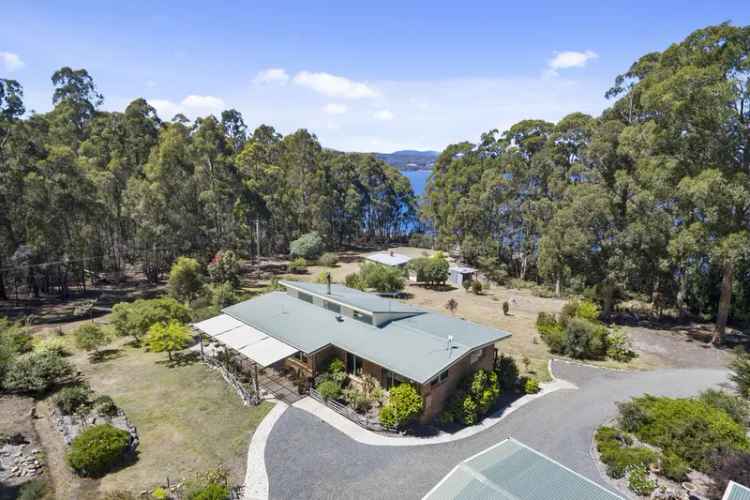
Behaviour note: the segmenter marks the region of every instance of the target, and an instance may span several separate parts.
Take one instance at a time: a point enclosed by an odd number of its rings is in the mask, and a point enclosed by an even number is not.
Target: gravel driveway
[[[274,499],[322,498],[393,499],[419,499],[460,461],[510,436],[531,446],[606,487],[589,455],[594,429],[617,411],[615,403],[643,393],[674,396],[688,396],[710,387],[726,382],[728,372],[718,369],[666,370],[643,372],[615,372],[554,361],[553,368],[555,375],[578,385],[579,389],[554,392],[519,409],[495,426],[474,436],[451,443],[412,447],[377,447],[357,443],[307,412],[291,407],[278,421],[268,440],[265,456],[270,485],[270,497]]]

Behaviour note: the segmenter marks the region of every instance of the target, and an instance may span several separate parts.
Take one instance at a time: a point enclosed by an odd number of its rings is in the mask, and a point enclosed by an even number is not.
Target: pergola
[[[290,356],[299,350],[263,333],[258,330],[239,321],[226,314],[221,314],[212,318],[200,322],[193,325],[200,332],[214,339],[225,346],[238,352],[262,367],[266,367]]]

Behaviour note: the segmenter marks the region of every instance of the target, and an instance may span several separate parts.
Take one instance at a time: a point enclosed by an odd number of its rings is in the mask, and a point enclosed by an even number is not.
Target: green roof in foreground
[[[619,496],[529,447],[511,438],[509,438],[462,462],[457,466],[425,496],[423,500],[483,500],[487,499],[508,500],[625,500]]]
[[[737,483],[733,481],[730,481],[724,494],[722,500],[750,500],[750,488],[744,486]]]
[[[425,383],[471,351],[509,337],[509,333],[484,327],[471,322],[424,311],[409,317],[392,321],[381,327],[370,325],[349,317],[341,317],[329,310],[281,292],[272,292],[225,308],[222,312],[284,343],[306,353],[312,353],[330,344],[338,347],[419,383]],[[449,347],[448,340],[449,336],[454,337]]]

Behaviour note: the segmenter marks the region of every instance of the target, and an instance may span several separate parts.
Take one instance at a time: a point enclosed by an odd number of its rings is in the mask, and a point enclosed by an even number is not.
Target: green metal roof
[[[281,281],[280,284],[289,287],[307,292],[329,300],[334,300],[342,304],[351,306],[355,308],[374,313],[382,313],[386,312],[399,313],[416,313],[425,312],[424,310],[399,301],[386,299],[375,294],[368,293],[337,284],[331,284],[331,294],[327,294],[327,285],[313,283],[294,281]]]
[[[722,500],[750,500],[750,488],[744,486],[737,483],[733,481],[730,481],[724,494]]]
[[[226,308],[222,311],[228,315],[306,353],[312,353],[328,345],[334,345],[419,383],[425,383],[466,354],[477,348],[510,337],[509,333],[482,327],[473,323],[433,313],[421,312],[415,316],[392,321],[381,327],[370,325],[346,316],[339,320],[336,313],[280,292],[272,292]],[[448,335],[452,335],[454,339],[448,350]]]
[[[529,447],[513,439],[509,438],[462,462],[455,468],[425,496],[423,500],[482,500],[486,499],[509,500],[624,500],[622,496],[617,495]]]

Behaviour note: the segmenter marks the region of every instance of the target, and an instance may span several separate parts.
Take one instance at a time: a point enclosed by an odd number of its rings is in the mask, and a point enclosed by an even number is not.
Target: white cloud
[[[322,72],[316,72],[300,71],[294,77],[293,82],[298,85],[311,89],[326,96],[333,97],[350,99],[371,98],[379,96],[377,91],[365,83],[361,82],[357,82],[344,77]]]
[[[148,99],[149,104],[155,108],[160,117],[164,120],[171,120],[176,114],[181,113],[192,119],[200,116],[204,116],[217,113],[226,108],[225,102],[220,98],[212,96],[189,95],[183,99],[178,103],[172,101],[159,99]]]
[[[394,115],[390,110],[384,109],[380,110],[373,113],[373,117],[376,119],[383,121],[389,121],[393,119]]]
[[[259,72],[254,79],[254,82],[258,84],[269,84],[274,83],[285,84],[289,81],[289,76],[286,71],[282,68],[268,68]]]
[[[556,76],[557,74],[557,70],[578,67],[584,67],[591,60],[598,58],[598,54],[591,50],[587,50],[583,52],[575,51],[567,51],[557,52],[554,58],[548,61],[547,70],[546,74]]]
[[[0,62],[2,62],[4,69],[9,72],[12,72],[21,68],[25,65],[25,64],[18,54],[8,52],[0,52]]]
[[[348,107],[346,105],[335,103],[328,103],[323,109],[325,113],[333,115],[337,115],[346,113],[348,111]]]

